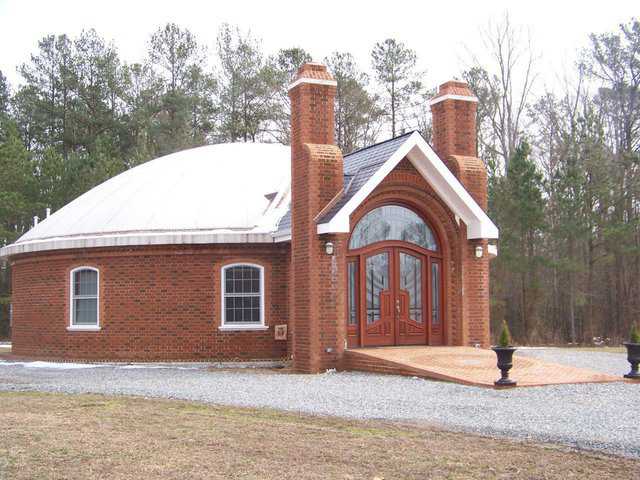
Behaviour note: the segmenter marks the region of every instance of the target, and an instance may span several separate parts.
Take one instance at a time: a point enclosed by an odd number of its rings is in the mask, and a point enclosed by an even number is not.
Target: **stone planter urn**
[[[624,342],[624,346],[626,347],[627,351],[627,357],[628,361],[631,365],[631,371],[623,376],[626,378],[640,380],[639,363],[640,365],[640,343],[628,342]]]
[[[498,387],[513,387],[517,385],[516,381],[509,378],[509,372],[513,365],[513,355],[516,350],[516,347],[510,346],[495,346],[491,348],[497,354],[497,366],[501,372],[501,378],[495,381],[494,385]]]

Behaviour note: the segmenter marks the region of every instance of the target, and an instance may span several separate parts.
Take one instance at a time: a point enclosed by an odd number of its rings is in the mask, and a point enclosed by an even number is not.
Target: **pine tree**
[[[545,204],[542,194],[543,179],[530,157],[530,146],[524,140],[517,148],[510,162],[506,176],[492,178],[490,192],[490,215],[496,221],[501,232],[500,253],[495,266],[502,284],[497,287],[503,292],[508,316],[520,319],[519,337],[525,342],[532,336],[540,287],[538,275],[538,269],[542,260],[539,255],[539,246],[542,233],[546,226],[544,214]]]
[[[376,44],[371,53],[372,65],[376,79],[385,92],[384,107],[390,118],[391,134],[394,138],[399,131],[404,120],[403,110],[411,106],[411,100],[422,88],[421,83],[417,80],[415,69],[417,57],[415,52],[402,43],[390,38]]]
[[[336,142],[343,152],[347,153],[375,142],[380,126],[380,122],[383,112],[377,105],[377,98],[366,90],[369,81],[368,76],[357,68],[355,59],[350,53],[342,52],[335,52],[324,60],[337,82],[335,105]]]

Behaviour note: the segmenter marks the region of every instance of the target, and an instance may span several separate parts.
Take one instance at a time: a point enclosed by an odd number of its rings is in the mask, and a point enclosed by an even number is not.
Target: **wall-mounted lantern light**
[[[334,244],[331,242],[326,242],[325,245],[325,251],[327,255],[333,255],[334,251]]]
[[[476,258],[482,258],[483,254],[483,246],[479,245],[475,247],[475,254]]]

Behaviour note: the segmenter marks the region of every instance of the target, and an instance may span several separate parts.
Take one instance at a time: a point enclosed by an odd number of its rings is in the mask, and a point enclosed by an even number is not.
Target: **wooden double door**
[[[442,286],[441,260],[417,249],[401,246],[390,246],[370,251],[348,259],[348,342],[350,347],[359,346],[416,345],[442,345]]]

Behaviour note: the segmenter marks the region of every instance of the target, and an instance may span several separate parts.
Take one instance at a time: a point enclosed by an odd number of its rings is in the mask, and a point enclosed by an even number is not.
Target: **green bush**
[[[633,343],[640,343],[640,333],[635,323],[631,325],[630,338],[630,342]]]
[[[507,347],[511,345],[511,337],[509,329],[506,321],[503,321],[503,324],[501,332],[499,338],[498,342],[498,346],[503,347]]]

